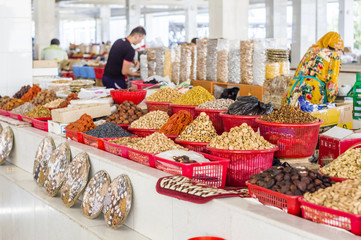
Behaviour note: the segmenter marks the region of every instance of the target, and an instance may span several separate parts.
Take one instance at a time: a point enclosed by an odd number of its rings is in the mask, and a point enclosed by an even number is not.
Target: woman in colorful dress
[[[338,91],[338,77],[341,64],[341,60],[340,58],[343,52],[344,46],[343,40],[339,34],[335,32],[328,32],[314,45],[310,47],[302,59],[296,71],[293,79],[289,84],[282,103],[283,105],[287,104],[297,106],[299,96],[302,95],[309,101],[314,104],[322,104],[335,101]]]

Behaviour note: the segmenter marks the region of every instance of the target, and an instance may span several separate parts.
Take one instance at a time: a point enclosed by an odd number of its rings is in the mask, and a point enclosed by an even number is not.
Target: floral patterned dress
[[[299,96],[302,95],[313,104],[320,104],[334,101],[337,95],[338,89],[338,78],[340,66],[341,65],[340,54],[336,51],[325,48],[315,47],[311,47],[303,57],[296,71],[293,79],[289,84],[282,102],[282,104],[297,105]]]

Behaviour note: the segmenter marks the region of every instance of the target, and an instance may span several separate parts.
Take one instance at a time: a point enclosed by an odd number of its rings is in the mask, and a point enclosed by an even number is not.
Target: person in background
[[[310,47],[302,59],[297,68],[293,79],[289,84],[282,102],[283,105],[287,104],[297,106],[299,96],[303,95],[305,99],[314,104],[323,104],[329,102],[334,102],[338,92],[338,78],[341,62],[341,55],[343,54],[344,46],[343,40],[339,34],[335,32],[328,32],[314,45]]]
[[[113,88],[117,89],[121,88],[125,89],[127,88],[127,84],[125,80],[125,75],[132,76],[140,76],[140,73],[134,72],[130,70],[133,63],[136,70],[139,66],[139,62],[134,60],[135,51],[132,45],[137,45],[143,40],[146,35],[146,30],[140,26],[133,29],[128,37],[120,39],[114,42],[110,50],[102,81],[103,81],[103,85],[107,88]]]
[[[68,54],[64,50],[59,47],[60,43],[61,42],[57,39],[55,38],[51,40],[50,47],[45,48],[42,50],[41,59],[46,60],[58,60],[59,62],[65,59],[68,59]]]
[[[199,38],[193,38],[191,41],[192,46],[193,45],[196,45],[196,43],[198,39]]]

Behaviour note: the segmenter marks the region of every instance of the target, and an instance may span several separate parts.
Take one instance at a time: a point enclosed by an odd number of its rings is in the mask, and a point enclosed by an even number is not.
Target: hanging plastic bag
[[[217,47],[218,39],[208,39],[207,46],[207,61],[206,76],[206,80],[211,81],[216,81],[217,79]]]
[[[172,62],[171,55],[171,51],[172,50],[168,49],[166,51],[165,49],[164,60],[164,69],[163,76],[168,76],[170,79],[171,81],[171,72]]]
[[[158,47],[157,49],[156,47],[156,75],[163,76],[164,70],[164,64],[165,52],[166,48],[162,47]]]
[[[173,46],[171,50],[172,56],[172,64],[171,68],[172,72],[171,78],[173,83],[177,85],[180,83],[180,48],[177,44],[176,46]]]
[[[199,39],[196,44],[197,48],[197,80],[206,80],[207,64],[207,39]]]
[[[230,48],[228,62],[228,78],[230,83],[240,83],[241,79],[241,73],[240,66],[241,62],[240,57],[241,59],[240,50],[240,42],[236,40],[230,42]]]
[[[229,41],[226,39],[220,39],[218,40],[217,49],[217,81],[220,82],[228,82],[228,67],[229,47]]]
[[[254,43],[254,49],[253,68],[253,85],[262,86],[263,86],[266,76],[266,61],[267,59],[265,46],[264,41],[260,40],[255,40]]]
[[[182,44],[181,47],[181,52],[180,71],[180,83],[188,81],[190,81],[191,73],[192,55],[192,53],[191,46],[187,44]]]
[[[148,67],[147,56],[146,54],[142,54],[141,56],[140,54],[140,69],[141,79],[146,79],[148,76]]]
[[[150,77],[156,75],[156,49],[154,48],[148,48],[147,51],[147,55],[148,71],[148,77]]]
[[[254,44],[253,40],[249,40],[245,41],[241,41],[240,49],[242,58],[241,59],[241,83],[250,85],[253,84],[253,64],[254,48]]]

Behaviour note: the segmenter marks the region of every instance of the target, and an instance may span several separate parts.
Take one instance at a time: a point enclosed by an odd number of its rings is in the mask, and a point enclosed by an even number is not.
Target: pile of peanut
[[[361,149],[359,148],[357,149],[352,149],[348,150],[338,157],[336,159],[326,166],[320,169],[320,171],[324,174],[334,177],[343,178],[348,178],[352,179],[359,178],[361,177]]]
[[[157,102],[172,102],[174,101],[181,96],[183,94],[176,89],[175,89],[168,87],[164,87],[166,88],[162,88],[148,97],[147,98],[146,100],[148,101]]]
[[[159,111],[154,111],[150,112],[145,115],[141,117],[137,120],[131,123],[130,128],[145,129],[159,129],[166,123],[169,118],[168,114],[166,112],[157,110]]]
[[[179,135],[178,139],[183,141],[198,142],[209,142],[217,136],[218,136],[214,127],[212,121],[210,121],[209,116],[203,112],[201,112],[199,116],[191,123],[187,126],[186,127],[184,131]]]
[[[146,137],[134,144],[128,145],[131,148],[141,151],[149,153],[159,153],[170,150],[184,149],[186,149],[181,146],[175,143],[170,139],[163,134],[161,133],[156,132]]]
[[[229,132],[225,132],[220,136],[215,137],[210,143],[210,147],[213,148],[231,150],[258,150],[271,149],[276,147],[270,143],[257,133],[249,126],[245,122],[241,126],[232,128]]]
[[[361,214],[361,180],[348,180],[336,183],[331,186],[324,189],[320,189],[313,193],[306,193],[304,196],[304,200],[308,202],[337,210],[354,214]]]

